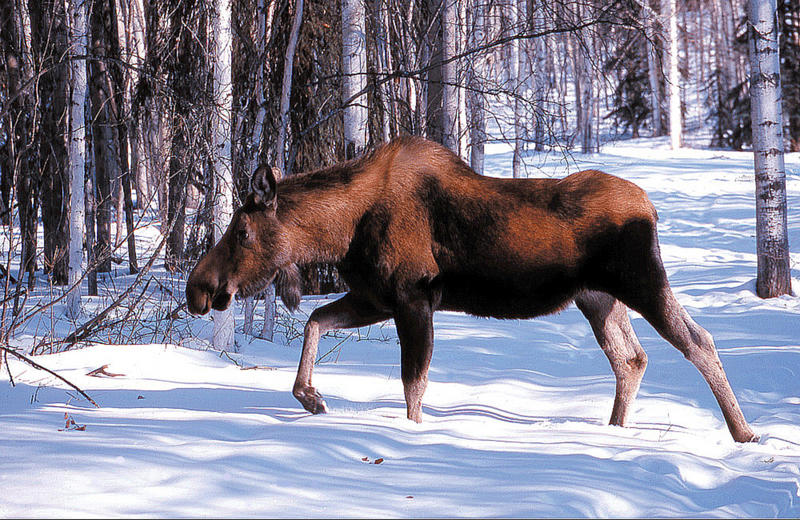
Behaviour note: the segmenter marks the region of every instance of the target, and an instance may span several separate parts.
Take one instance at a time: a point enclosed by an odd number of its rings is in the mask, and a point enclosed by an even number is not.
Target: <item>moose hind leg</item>
[[[407,418],[418,423],[422,422],[422,397],[428,384],[428,374],[433,348],[433,312],[429,302],[424,300],[417,303],[404,305],[396,310],[394,317],[401,348],[401,375],[407,407]]]
[[[680,351],[700,372],[708,384],[720,407],[733,439],[738,442],[749,442],[759,440],[746,421],[722,366],[711,334],[694,321],[676,299],[669,286],[665,284],[651,301],[641,309],[637,309],[658,332],[663,337]]]
[[[338,300],[314,310],[305,326],[303,347],[295,383],[293,389],[293,394],[308,412],[315,414],[327,412],[327,406],[322,396],[312,385],[311,380],[320,337],[326,332],[333,329],[360,327],[369,325],[391,318],[389,314],[378,311],[372,306],[360,300],[349,293]]]
[[[624,426],[632,403],[638,392],[647,363],[647,357],[634,332],[624,304],[606,293],[591,291],[587,291],[576,297],[576,304],[590,323],[598,343],[610,362],[616,381],[615,399],[610,420],[611,425]]]

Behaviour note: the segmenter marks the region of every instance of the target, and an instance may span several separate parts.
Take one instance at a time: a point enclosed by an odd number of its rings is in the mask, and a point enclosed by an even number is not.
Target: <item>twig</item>
[[[0,346],[0,348],[4,353],[4,355],[9,354],[39,370],[45,371],[63,382],[75,390],[97,408],[100,407],[92,398],[77,386],[62,376],[51,370],[37,363],[26,356],[6,346]]]

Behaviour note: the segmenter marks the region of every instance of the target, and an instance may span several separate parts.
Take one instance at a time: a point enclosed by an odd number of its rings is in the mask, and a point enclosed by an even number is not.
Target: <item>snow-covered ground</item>
[[[239,353],[221,354],[208,349],[211,320],[196,318],[177,344],[97,345],[35,359],[81,386],[102,406],[97,410],[45,374],[10,359],[15,388],[4,369],[0,380],[0,517],[186,516],[349,517],[459,516],[504,517],[592,517],[693,516],[800,517],[800,298],[787,296],[763,302],[754,295],[755,264],[752,154],[697,150],[667,151],[665,141],[648,139],[606,146],[601,154],[566,161],[558,154],[527,157],[531,175],[561,175],[591,166],[632,180],[647,190],[659,211],[662,253],[674,290],[695,320],[714,334],[722,360],[744,412],[761,439],[757,444],[736,444],[730,438],[719,409],[700,374],[641,318],[632,314],[633,323],[650,361],[628,428],[607,426],[614,392],[614,378],[583,317],[573,306],[557,315],[529,321],[484,320],[454,313],[436,314],[436,344],[421,425],[405,420],[397,339],[393,323],[323,338],[314,380],[330,406],[331,414],[311,417],[290,394],[300,348],[299,340],[268,342],[237,334]],[[787,156],[791,246],[800,251],[800,155]],[[487,150],[487,174],[509,175],[509,148],[496,144]],[[308,298],[295,316],[299,321],[326,298]],[[800,253],[792,254],[795,291],[800,291]],[[116,377],[91,377],[86,373],[105,365]],[[29,329],[17,338],[18,344],[35,341]]]

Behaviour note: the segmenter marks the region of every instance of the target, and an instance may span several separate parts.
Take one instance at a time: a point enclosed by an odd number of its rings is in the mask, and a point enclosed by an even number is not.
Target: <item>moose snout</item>
[[[205,315],[212,309],[219,311],[227,309],[231,302],[234,295],[227,284],[223,283],[214,287],[206,283],[198,282],[191,278],[187,283],[186,291],[187,307],[190,313],[194,315]]]
[[[187,285],[186,290],[187,309],[193,315],[204,315],[208,313],[211,307],[211,293],[190,281]]]

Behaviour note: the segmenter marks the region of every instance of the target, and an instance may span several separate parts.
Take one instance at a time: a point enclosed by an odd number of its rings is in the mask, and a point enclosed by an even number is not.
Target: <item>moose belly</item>
[[[538,269],[534,272],[501,274],[467,273],[442,273],[439,277],[442,289],[441,310],[451,310],[465,312],[476,316],[515,319],[529,318],[555,312],[564,308],[581,289],[575,276],[562,266],[549,268],[545,267]]]

